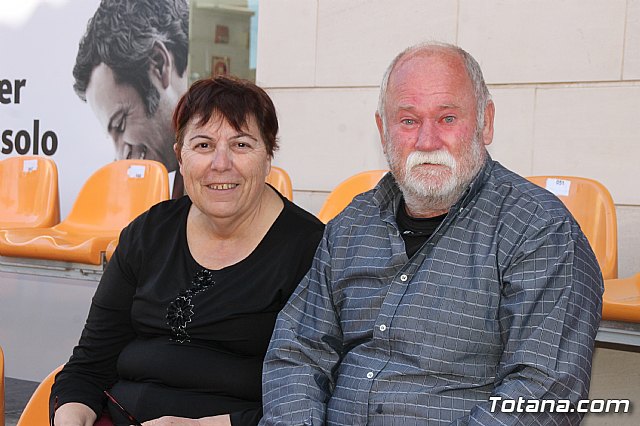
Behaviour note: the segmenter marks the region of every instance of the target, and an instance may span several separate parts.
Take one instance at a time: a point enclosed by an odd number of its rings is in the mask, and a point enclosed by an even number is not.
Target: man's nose
[[[422,122],[418,130],[417,135],[415,146],[416,149],[422,151],[435,151],[441,149],[443,145],[442,141],[438,134],[435,124],[426,121]]]
[[[146,146],[142,145],[136,145],[130,144],[126,142],[121,142],[117,147],[117,155],[118,159],[145,159],[147,155],[147,150]]]

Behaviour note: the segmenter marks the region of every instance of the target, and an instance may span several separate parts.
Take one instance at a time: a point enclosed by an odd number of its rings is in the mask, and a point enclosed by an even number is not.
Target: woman
[[[121,232],[119,244],[99,283],[79,344],[52,387],[51,404],[55,425],[92,425],[103,409],[106,389],[122,408],[109,401],[108,412],[116,425],[156,420],[145,424],[187,424],[254,425],[261,417],[261,367],[277,314],[309,267],[324,227],[315,217],[288,201],[265,183],[275,148],[278,125],[274,107],[267,94],[251,82],[224,77],[195,82],[178,103],[173,118],[177,142],[174,146],[184,180],[187,196],[155,205]],[[129,412],[135,421],[122,413]],[[199,423],[185,419],[202,419]]]

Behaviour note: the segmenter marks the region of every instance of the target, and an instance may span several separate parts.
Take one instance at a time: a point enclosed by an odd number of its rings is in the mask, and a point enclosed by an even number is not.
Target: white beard
[[[442,150],[429,152],[423,151],[414,151],[407,158],[406,162],[402,165],[398,150],[387,133],[385,135],[388,147],[385,154],[391,170],[403,194],[408,209],[412,215],[429,216],[431,212],[439,212],[446,211],[457,202],[481,168],[486,158],[486,152],[480,138],[480,133],[476,132],[468,150],[458,161],[447,151]],[[424,166],[423,164],[439,165],[437,166]]]

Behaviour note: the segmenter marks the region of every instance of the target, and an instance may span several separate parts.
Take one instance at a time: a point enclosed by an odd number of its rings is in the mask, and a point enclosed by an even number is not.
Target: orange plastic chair
[[[328,196],[318,214],[318,218],[324,223],[326,223],[340,213],[351,201],[357,195],[373,188],[389,170],[370,170],[353,175],[338,185]]]
[[[603,303],[602,318],[606,320],[612,320],[638,323],[640,320],[640,273],[630,277],[621,279],[611,279],[605,280],[605,289],[603,297]]]
[[[59,366],[48,375],[43,380],[38,386],[27,403],[18,421],[16,426],[24,426],[47,425],[49,424],[49,398],[56,374],[61,370],[63,366]]]
[[[0,230],[0,255],[5,256],[47,259],[98,265],[102,264],[102,254],[112,240],[117,239],[121,229],[140,214],[159,202],[169,198],[168,172],[162,163],[150,160],[121,160],[109,164],[96,171],[86,182],[81,189],[69,214],[61,223],[52,227],[35,230],[27,229]]]
[[[4,380],[5,376],[4,375],[4,356],[1,346],[0,348],[0,426],[4,426],[5,422],[5,407]]]
[[[105,257],[108,262],[111,258],[116,248],[118,243],[118,239],[113,239],[115,240],[110,241],[106,249],[105,253]]]
[[[269,174],[266,179],[266,182],[273,186],[277,190],[286,198],[291,201],[293,198],[293,190],[291,180],[287,172],[283,169],[275,166],[271,166],[271,170]]]
[[[58,185],[58,172],[55,162],[49,158],[34,156],[19,156],[4,159],[0,161],[0,181],[3,185],[0,194],[0,229],[52,227],[60,222],[60,215]]]
[[[604,185],[595,180],[581,177],[565,176],[535,176],[526,178],[536,184],[553,192],[565,204],[577,221],[591,245],[599,263],[604,279],[613,279],[618,277],[617,226],[616,210],[612,197]]]

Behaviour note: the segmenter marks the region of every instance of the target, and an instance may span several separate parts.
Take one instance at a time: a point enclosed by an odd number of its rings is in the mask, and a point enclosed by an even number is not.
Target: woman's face
[[[195,207],[212,219],[238,219],[254,210],[259,203],[265,187],[265,179],[270,170],[270,158],[254,117],[249,115],[246,127],[237,132],[222,116],[214,115],[204,126],[197,126],[200,117],[193,117],[186,126],[181,153],[180,170],[184,178],[185,191],[191,199]]]

